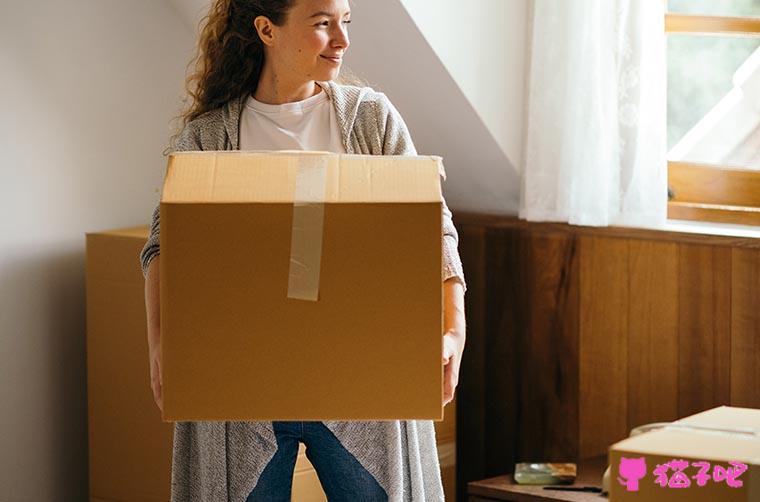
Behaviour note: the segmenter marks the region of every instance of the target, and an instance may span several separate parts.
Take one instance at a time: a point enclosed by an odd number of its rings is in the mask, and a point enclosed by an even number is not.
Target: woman
[[[184,125],[174,143],[173,150],[301,149],[375,155],[417,155],[402,117],[384,95],[369,88],[336,84],[343,57],[349,46],[347,26],[351,19],[348,0],[215,0],[202,29],[195,73],[189,80],[192,105],[183,117]],[[329,500],[403,500],[426,501],[443,499],[433,421],[329,422],[180,422],[175,424],[172,482],[172,501],[268,501],[289,500],[293,473],[299,442],[303,442]],[[464,299],[465,282],[457,250],[457,237],[448,208],[443,204],[444,297],[444,405],[453,399],[465,338]],[[144,275],[152,388],[157,405],[162,408],[158,286],[159,278],[159,207],[154,211],[150,237],[140,255]]]

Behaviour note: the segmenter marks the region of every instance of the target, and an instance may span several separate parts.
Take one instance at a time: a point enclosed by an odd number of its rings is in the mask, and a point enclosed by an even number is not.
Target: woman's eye
[[[324,21],[320,23],[319,22],[318,26],[327,26],[329,25],[329,21]],[[351,22],[351,20],[344,20],[343,23],[346,24],[350,24]]]

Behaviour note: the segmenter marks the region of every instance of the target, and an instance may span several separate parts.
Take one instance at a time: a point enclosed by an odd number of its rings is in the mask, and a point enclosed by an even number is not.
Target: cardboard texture
[[[163,362],[164,420],[301,420],[442,419],[442,280],[440,158],[344,155],[321,152],[186,152],[170,155],[161,200],[161,319]]]
[[[87,367],[89,462],[89,487],[91,500],[117,501],[165,502],[169,497],[171,465],[172,425],[162,422],[150,389],[143,276],[137,259],[147,236],[147,228],[142,227],[86,234]]]
[[[760,501],[760,410],[722,406],[677,421],[674,426],[641,434],[621,441],[611,446],[609,454],[611,470],[610,502],[634,501],[639,502],[756,502]],[[682,472],[688,477],[690,486],[681,488],[667,486],[663,487],[656,483],[655,467],[675,459],[688,461],[689,465]],[[646,466],[646,474],[640,479],[636,490],[619,482],[621,457],[635,460],[644,457]],[[713,480],[715,465],[730,469],[729,461],[741,462],[748,466],[748,470],[737,478],[744,486],[731,488],[724,480]],[[697,478],[701,466],[692,466],[692,462],[710,462],[710,469],[706,472],[710,477],[703,486],[699,486]],[[666,474],[668,481],[672,478],[676,471],[670,468]],[[635,470],[629,460],[627,464],[631,470]]]

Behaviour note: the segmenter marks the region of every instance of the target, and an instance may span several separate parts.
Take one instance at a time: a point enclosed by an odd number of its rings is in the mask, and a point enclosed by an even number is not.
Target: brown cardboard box
[[[234,152],[186,152],[170,155],[161,201],[161,319],[163,363],[164,420],[297,420],[442,419],[442,319],[440,158],[342,155],[319,152]]]
[[[140,270],[138,256],[147,236],[147,228],[141,227],[86,234],[87,365],[88,407],[89,488],[91,500],[162,502],[168,501],[171,467],[172,424],[163,423],[150,391],[143,275]]]
[[[616,443],[610,449],[609,455],[611,468],[610,502],[634,501],[639,502],[756,502],[760,501],[760,410],[722,406],[679,420],[671,427],[641,434]],[[696,477],[701,468],[690,464],[703,461],[712,464],[707,474],[712,476],[716,465],[725,468],[731,468],[730,461],[742,462],[748,466],[748,470],[737,477],[744,486],[732,488],[724,481],[707,480],[705,486],[699,486]],[[663,487],[656,482],[657,476],[653,471],[659,466],[674,460],[686,460],[689,465],[682,471],[688,479],[688,487],[679,488],[667,486]],[[637,465],[641,467],[640,473],[645,473],[636,486],[625,486],[617,479],[620,475],[621,457],[629,459],[624,463],[632,469]],[[667,482],[674,477],[675,470],[669,469],[665,478]]]
[[[137,259],[140,251],[148,236],[147,226],[87,233],[87,331],[90,501],[163,502],[169,500],[172,445],[172,424],[161,422],[160,414],[152,399],[149,381],[144,301],[144,283]],[[435,423],[444,488],[448,500],[455,492],[455,400],[446,407],[444,421]],[[326,500],[315,471],[303,453],[302,446],[295,468],[292,494],[294,502],[321,501]]]

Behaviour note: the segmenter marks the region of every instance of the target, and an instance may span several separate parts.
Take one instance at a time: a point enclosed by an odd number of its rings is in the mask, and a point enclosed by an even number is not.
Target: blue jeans
[[[264,501],[269,502],[290,501],[294,469],[300,441],[306,445],[305,454],[314,467],[329,502],[355,501],[370,502],[389,500],[387,494],[375,479],[339,441],[332,432],[321,422],[304,421],[280,422],[272,422],[277,443],[277,451],[262,473],[257,483],[246,502]]]

